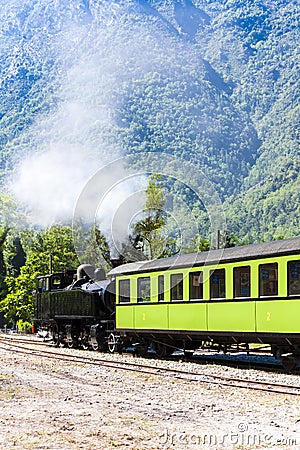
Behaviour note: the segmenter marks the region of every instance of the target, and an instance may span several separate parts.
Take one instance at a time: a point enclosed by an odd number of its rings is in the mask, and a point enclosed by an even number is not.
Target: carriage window
[[[203,299],[203,272],[194,272],[189,274],[189,295],[190,299]]]
[[[183,274],[172,274],[171,277],[171,300],[183,300]]]
[[[234,293],[235,297],[250,297],[250,266],[244,266],[246,267],[242,267],[234,268]]]
[[[210,297],[211,299],[216,298],[224,298],[226,297],[225,292],[225,269],[216,269],[218,270],[211,271],[210,274]]]
[[[120,280],[119,283],[119,302],[122,303],[126,303],[130,302],[130,280],[128,279],[124,280]]]
[[[150,277],[145,277],[141,278],[138,278],[138,302],[149,302],[150,300]]]
[[[300,294],[300,261],[293,261],[288,263],[288,295],[295,295]]]
[[[260,271],[260,296],[274,296],[278,295],[278,266],[277,262],[272,264],[268,264],[260,265],[259,269]]]
[[[159,275],[158,278],[158,301],[164,301],[164,277],[163,275]]]

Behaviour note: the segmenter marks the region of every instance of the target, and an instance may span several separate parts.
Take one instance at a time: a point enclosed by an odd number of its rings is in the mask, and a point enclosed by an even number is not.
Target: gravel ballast
[[[100,366],[92,366],[82,363],[73,363],[20,354],[1,349],[0,388],[0,449],[53,449],[58,450],[83,449],[180,449],[300,449],[300,397],[237,388],[195,381],[176,380],[170,375],[155,376]],[[254,370],[244,370],[212,365],[200,365],[186,362],[153,360],[153,364],[185,370],[217,374],[229,377],[246,377],[280,383],[299,384],[299,376],[270,373]],[[105,355],[106,358],[123,360],[131,356]],[[74,350],[64,349],[70,355]],[[96,355],[86,351],[84,355]]]

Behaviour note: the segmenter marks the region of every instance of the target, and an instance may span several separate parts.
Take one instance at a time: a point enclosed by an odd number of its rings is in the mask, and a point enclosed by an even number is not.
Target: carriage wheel
[[[294,359],[282,358],[281,361],[281,363],[284,368],[287,372],[291,372],[297,369],[298,365],[298,362],[293,360]]]
[[[136,346],[135,351],[136,356],[143,357],[145,357],[147,355],[148,351],[148,345],[145,343],[140,343],[140,344]]]
[[[277,347],[275,351],[275,355],[274,355],[276,358],[282,365],[287,372],[291,372],[295,370],[298,366],[298,361],[295,360],[295,359],[282,356],[282,354],[286,353],[286,349],[285,349],[281,347]]]
[[[109,353],[114,353],[116,350],[117,345],[117,341],[116,337],[114,333],[110,333],[109,337],[108,338],[108,349]]]
[[[160,358],[166,357],[168,352],[168,347],[164,344],[160,342],[154,342],[151,346],[155,352],[157,357]]]
[[[184,352],[184,354],[185,358],[190,359],[191,359],[194,353],[194,350],[189,350],[185,349]]]

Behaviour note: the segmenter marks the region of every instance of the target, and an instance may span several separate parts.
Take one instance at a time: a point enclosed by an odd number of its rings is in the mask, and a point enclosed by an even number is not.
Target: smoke
[[[45,226],[57,221],[70,221],[77,198],[90,177],[106,164],[124,153],[122,142],[122,120],[120,110],[134,82],[149,73],[177,70],[178,66],[177,55],[179,50],[172,47],[172,38],[158,26],[156,18],[139,20],[141,12],[134,2],[84,2],[78,10],[72,9],[61,10],[63,4],[50,4],[51,14],[54,14],[55,28],[53,34],[49,22],[45,43],[38,36],[45,37],[45,25],[42,20],[39,24],[39,15],[46,1],[40,0],[34,5],[24,21],[27,32],[32,26],[37,34],[31,47],[36,59],[38,45],[45,46],[40,49],[40,54],[52,62],[48,73],[42,75],[50,80],[37,92],[40,97],[47,96],[44,100],[47,106],[34,119],[32,124],[23,134],[15,162],[15,172],[10,187],[14,194],[30,213],[33,223]],[[183,71],[187,61],[180,60]],[[164,68],[161,62],[167,60],[168,64]],[[126,186],[126,191],[130,196],[130,186]],[[76,21],[72,20],[72,14],[76,16]],[[116,199],[112,203],[118,204]]]
[[[109,77],[109,72],[114,73],[113,58],[109,69],[102,66],[100,57],[92,51],[84,52],[89,43],[92,48],[92,39],[89,34],[88,24],[80,28],[76,27],[66,30],[51,44],[55,47],[56,61],[52,69],[55,76],[51,82],[55,93],[53,102],[45,113],[38,115],[26,134],[25,142],[18,154],[18,159],[15,163],[16,168],[11,190],[27,209],[31,211],[31,218],[33,223],[45,226],[57,221],[71,221],[76,200],[85,184],[94,173],[111,159],[120,155],[121,149],[115,138],[115,124],[114,117],[116,109],[112,99],[116,86],[116,81]]]

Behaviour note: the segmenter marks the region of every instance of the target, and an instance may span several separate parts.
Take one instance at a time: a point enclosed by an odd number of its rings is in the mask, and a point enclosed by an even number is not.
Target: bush
[[[23,333],[31,333],[32,331],[33,324],[27,321],[24,321],[20,319],[21,320],[18,320],[16,325],[17,327],[17,331]]]

